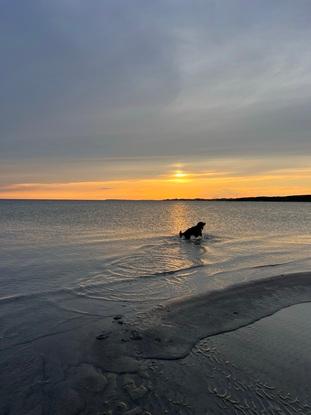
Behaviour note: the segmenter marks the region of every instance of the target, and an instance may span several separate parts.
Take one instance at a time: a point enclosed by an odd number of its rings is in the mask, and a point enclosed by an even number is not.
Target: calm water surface
[[[168,298],[194,294],[214,286],[223,286],[228,283],[286,272],[301,271],[311,269],[309,257],[311,238],[311,203],[199,202],[126,202],[122,201],[90,202],[34,201],[0,201],[0,237],[1,249],[0,300],[39,295],[52,295],[65,291],[73,296],[100,299],[134,301],[158,301]],[[200,220],[206,221],[205,234],[202,241],[190,242],[178,239],[178,231],[194,224]]]
[[[224,289],[232,284],[289,273],[311,270],[310,252],[311,238],[311,205],[307,203],[169,202],[96,202],[0,201],[0,384],[0,413],[13,415],[43,413],[34,411],[44,404],[54,415],[53,402],[61,401],[71,369],[92,360],[97,334],[106,326],[110,327],[116,314],[122,314],[127,321],[137,318],[137,314],[168,300],[192,296],[215,289]],[[200,220],[206,221],[204,239],[196,241],[184,241],[177,234]]]
[[[311,270],[310,250],[311,240],[311,205],[306,203],[170,202],[91,202],[30,201],[0,201],[0,242],[1,246],[0,269],[0,345],[2,349],[49,335],[77,318],[101,319],[123,311],[127,316],[172,299],[178,299],[215,289],[224,289],[232,284],[289,273]],[[179,231],[200,221],[206,221],[205,234],[202,240],[194,241],[181,240],[178,236]]]

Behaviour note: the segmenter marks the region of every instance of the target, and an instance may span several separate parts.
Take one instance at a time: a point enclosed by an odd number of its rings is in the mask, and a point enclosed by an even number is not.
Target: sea
[[[0,371],[4,377],[0,382],[7,385],[0,406],[1,413],[24,413],[14,401],[16,391],[27,398],[30,380],[40,372],[36,356],[44,356],[48,344],[56,347],[53,339],[60,334],[70,338],[71,334],[82,327],[98,327],[101,321],[118,313],[133,315],[168,302],[199,295],[208,291],[225,289],[233,285],[287,274],[311,271],[311,203],[291,202],[168,201],[52,201],[0,200]],[[179,238],[179,231],[194,225],[201,220],[206,223],[202,239],[189,241]],[[37,346],[43,339],[48,342]]]
[[[1,246],[0,269],[0,303],[43,296],[52,300],[54,296],[63,291],[75,297],[109,301],[120,300],[128,302],[156,302],[179,296],[194,295],[211,286],[219,286],[282,272],[297,272],[310,269],[311,219],[311,203],[277,202],[132,201],[40,201],[2,200],[0,204],[0,242]],[[194,225],[199,221],[206,222],[203,238],[189,242],[178,238],[179,231]]]

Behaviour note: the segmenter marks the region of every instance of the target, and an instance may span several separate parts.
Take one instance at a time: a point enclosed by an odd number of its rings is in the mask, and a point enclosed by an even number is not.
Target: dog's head
[[[207,223],[202,222],[198,222],[198,224],[196,226],[201,229],[203,229],[206,224]]]

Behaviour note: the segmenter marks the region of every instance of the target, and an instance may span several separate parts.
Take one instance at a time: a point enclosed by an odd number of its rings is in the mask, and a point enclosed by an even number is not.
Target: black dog
[[[202,236],[202,231],[205,225],[205,223],[203,222],[198,222],[198,224],[188,229],[184,232],[182,232],[180,231],[179,233],[180,239],[183,235],[186,239],[190,240],[191,236],[197,237]]]

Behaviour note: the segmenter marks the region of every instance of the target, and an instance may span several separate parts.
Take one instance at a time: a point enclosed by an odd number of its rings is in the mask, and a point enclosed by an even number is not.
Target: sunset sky
[[[154,199],[184,197],[228,197],[311,193],[311,4],[310,0],[201,0],[26,0],[1,0],[0,5],[0,80],[0,198],[95,199]]]

